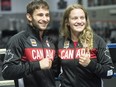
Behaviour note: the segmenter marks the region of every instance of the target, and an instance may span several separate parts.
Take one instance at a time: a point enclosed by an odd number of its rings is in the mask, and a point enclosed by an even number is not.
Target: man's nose
[[[44,15],[43,18],[44,21],[48,21],[49,17],[48,17]]]

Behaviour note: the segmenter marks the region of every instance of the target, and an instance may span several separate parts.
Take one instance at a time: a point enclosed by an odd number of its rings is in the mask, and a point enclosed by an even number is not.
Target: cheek
[[[87,22],[85,21],[83,21],[82,24],[85,28],[87,24]]]
[[[50,20],[50,18],[48,18],[48,23]]]
[[[73,21],[69,21],[67,24],[67,25],[72,26],[76,23]]]
[[[71,30],[72,29],[74,28],[74,24],[71,23],[67,25],[70,26]]]
[[[32,17],[32,21],[35,21],[36,18],[37,21],[36,17]]]
[[[83,22],[86,26],[87,21],[85,20],[83,20]]]

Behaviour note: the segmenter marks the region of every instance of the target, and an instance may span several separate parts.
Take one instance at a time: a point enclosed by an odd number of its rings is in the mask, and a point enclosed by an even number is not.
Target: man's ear
[[[28,20],[28,21],[32,21],[32,16],[28,13],[27,12],[26,17]]]

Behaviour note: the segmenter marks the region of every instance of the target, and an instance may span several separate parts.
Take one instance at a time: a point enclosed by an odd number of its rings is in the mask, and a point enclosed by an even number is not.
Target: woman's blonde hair
[[[65,11],[63,17],[63,19],[61,25],[60,31],[60,35],[65,37],[65,39],[69,38],[70,37],[70,33],[71,33],[69,28],[70,28],[67,24],[67,22],[69,19],[70,12],[74,9],[82,9],[84,11],[86,20],[87,22],[85,28],[81,34],[80,34],[79,38],[78,38],[81,43],[83,46],[84,47],[85,47],[85,43],[89,49],[92,49],[93,47],[93,32],[90,26],[90,22],[86,11],[84,7],[82,5],[78,4],[74,4],[69,6],[68,6]]]

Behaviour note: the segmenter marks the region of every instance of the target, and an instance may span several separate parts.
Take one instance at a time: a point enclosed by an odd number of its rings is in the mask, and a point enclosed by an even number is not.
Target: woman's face
[[[86,25],[86,20],[84,11],[81,9],[75,9],[71,11],[69,15],[68,26],[70,26],[70,30],[73,32],[78,33],[83,31]]]

